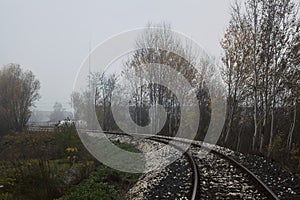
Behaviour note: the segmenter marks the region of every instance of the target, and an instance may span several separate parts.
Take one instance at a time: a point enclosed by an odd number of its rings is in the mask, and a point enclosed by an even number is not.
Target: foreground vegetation
[[[10,134],[3,137],[0,141],[0,200],[18,199],[27,200],[41,199],[46,200],[61,198],[59,199],[118,199],[118,195],[123,195],[128,189],[137,179],[139,175],[124,173],[111,169],[103,165],[93,158],[83,146],[73,126],[65,126],[56,129],[54,132],[35,132]],[[117,145],[129,151],[137,151],[133,147],[116,142]]]
[[[92,200],[113,199],[124,199],[124,194],[125,196],[127,190],[134,184],[139,176],[139,174],[130,174],[114,170],[106,166],[102,165],[95,170],[91,173],[89,177],[76,186],[71,189],[68,194],[58,199],[59,200],[72,200],[74,199],[79,200],[94,199]]]

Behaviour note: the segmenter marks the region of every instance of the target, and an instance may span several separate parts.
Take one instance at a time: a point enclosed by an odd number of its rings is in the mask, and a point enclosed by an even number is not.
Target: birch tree
[[[244,106],[245,96],[247,96],[248,90],[249,75],[252,71],[248,67],[251,61],[248,56],[252,54],[249,41],[252,39],[248,29],[249,25],[246,18],[242,15],[240,6],[237,3],[232,9],[235,11],[232,13],[232,17],[223,39],[221,45],[224,51],[223,55],[222,60],[224,66],[223,71],[223,78],[227,86],[227,119],[222,141],[227,144],[229,136],[231,132],[234,118],[235,118],[238,106]]]
[[[227,82],[229,98],[228,103],[227,130],[225,134],[225,140],[226,142],[229,134],[237,99],[235,89],[241,90],[242,86],[236,87],[239,85],[233,80],[243,80],[244,86],[248,86],[248,91],[242,94],[242,99],[248,99],[247,105],[252,105],[253,109],[253,122],[254,130],[251,147],[253,151],[263,153],[271,143],[277,130],[275,126],[276,120],[276,111],[280,109],[286,109],[288,105],[296,105],[295,101],[297,87],[291,87],[296,80],[297,83],[297,68],[295,64],[297,61],[297,55],[292,52],[297,52],[295,43],[299,29],[299,23],[297,23],[297,5],[291,0],[282,1],[274,0],[248,0],[245,5],[244,13],[241,12],[240,4],[236,3],[232,10],[232,18],[226,31],[222,45],[224,52],[223,62],[225,66],[225,78]],[[290,130],[294,130],[293,125]],[[240,74],[242,78],[238,76]]]

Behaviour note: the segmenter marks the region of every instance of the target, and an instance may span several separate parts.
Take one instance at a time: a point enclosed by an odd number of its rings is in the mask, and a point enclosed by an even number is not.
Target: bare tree
[[[31,113],[30,108],[34,106],[34,102],[40,98],[39,91],[40,87],[40,83],[35,77],[31,71],[23,71],[20,66],[21,65],[11,63],[4,66],[0,71],[0,103],[1,129],[7,130],[12,129],[18,131],[22,131],[25,127],[30,117]]]
[[[289,68],[290,72],[286,75],[284,85],[290,92],[290,98],[287,99],[290,103],[292,110],[292,116],[291,123],[288,135],[286,148],[288,151],[291,150],[292,145],[293,135],[295,128],[297,117],[297,110],[299,103],[300,89],[300,81],[299,83],[300,77],[299,67],[300,65],[300,20],[298,20],[296,24],[295,29],[294,31],[297,33],[295,37],[292,42],[291,54],[292,54],[290,62],[290,66]]]
[[[107,75],[104,73],[93,73],[95,74],[91,74],[92,80],[92,88],[94,89],[95,99],[94,106],[95,104],[98,119],[101,123],[102,121],[102,126],[103,130],[107,130],[112,128],[112,124],[113,118],[110,113],[112,100],[112,94],[116,86],[117,82],[117,78],[115,74]]]
[[[71,93],[71,102],[74,112],[74,116],[75,120],[80,120],[86,121],[89,128],[96,128],[95,125],[98,122],[92,121],[93,117],[92,118],[93,110],[95,109],[98,120],[101,124],[102,129],[105,130],[111,129],[113,126],[113,119],[111,115],[110,109],[111,105],[112,95],[117,83],[117,78],[115,74],[106,75],[105,73],[96,72],[89,74],[88,80],[89,78],[88,86],[89,90],[83,91],[82,93],[76,92]]]
[[[222,60],[224,66],[223,71],[223,78],[227,86],[227,92],[228,90],[227,99],[227,122],[224,130],[222,139],[224,143],[227,143],[231,130],[232,132],[233,121],[236,116],[237,112],[237,108],[240,106],[245,106],[246,94],[247,96],[249,85],[249,74],[251,73],[249,67],[251,61],[249,57],[252,53],[249,43],[252,37],[248,29],[249,25],[246,17],[242,15],[240,6],[237,3],[233,9],[232,18],[227,29],[223,39],[221,43],[224,53]]]
[[[71,106],[73,109],[73,116],[75,121],[77,121],[84,118],[82,117],[84,116],[82,107],[84,106],[84,101],[83,103],[82,95],[78,92],[73,92],[71,95]]]
[[[133,103],[136,107],[135,120],[138,124],[142,124],[141,120],[144,118],[142,112],[151,106],[154,106],[158,104],[163,106],[167,113],[167,123],[164,127],[164,134],[173,135],[178,127],[179,123],[180,108],[179,101],[173,92],[164,86],[160,84],[161,80],[167,80],[169,79],[168,75],[163,73],[163,69],[164,65],[169,67],[177,71],[188,80],[191,85],[198,89],[200,84],[199,77],[195,68],[196,63],[197,53],[199,52],[194,52],[194,49],[192,45],[187,43],[185,44],[174,34],[172,32],[170,24],[165,23],[159,24],[152,24],[150,23],[146,26],[148,27],[140,37],[136,41],[136,51],[129,58],[125,64],[125,68],[123,73],[127,78],[125,79],[131,80],[131,90],[134,95]],[[156,130],[162,124],[158,119],[152,118],[152,130]],[[151,64],[155,63],[156,67],[154,71],[146,65]],[[191,92],[183,88],[179,88],[183,94]],[[150,78],[148,80],[144,80],[142,74]],[[152,83],[155,78],[158,83]]]

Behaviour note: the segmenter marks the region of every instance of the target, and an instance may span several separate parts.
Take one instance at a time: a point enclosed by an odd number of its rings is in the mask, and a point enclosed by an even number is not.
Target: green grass
[[[140,174],[132,174],[120,172],[107,167],[96,161],[93,157],[84,147],[78,136],[74,127],[64,127],[51,132],[39,132],[10,134],[5,136],[0,139],[0,185],[5,185],[0,190],[0,200],[41,200],[50,200],[62,197],[59,199],[117,199],[124,194],[135,182],[138,178]],[[114,144],[127,151],[134,152],[139,152],[134,147],[116,141]],[[72,181],[66,182],[71,176],[75,177]],[[68,149],[73,149],[76,148],[76,151],[68,151]],[[120,159],[117,154],[113,159]],[[71,172],[75,170],[75,175]]]
[[[59,200],[74,200],[72,199],[81,200],[98,200],[123,199],[126,192],[131,186],[135,183],[139,176],[138,174],[130,174],[118,171],[105,166],[101,164],[95,171],[90,174],[88,178],[84,180],[79,184],[73,187],[68,193],[68,194],[58,199]]]
[[[136,182],[140,175],[141,174],[135,174],[127,173],[115,170],[104,165],[100,165],[96,170],[91,173],[88,178],[84,180],[80,183],[72,188],[68,193],[68,194],[58,199],[59,200],[74,200],[72,199],[81,200],[107,200],[120,199],[124,199],[124,196],[130,187]],[[139,151],[135,148],[127,144],[123,144],[117,141],[113,143],[117,145],[117,146],[127,151],[136,152]]]
[[[140,151],[133,146],[127,144],[121,143],[118,139],[117,141],[113,141],[113,145],[114,144],[120,148],[126,151],[135,153],[139,153]]]

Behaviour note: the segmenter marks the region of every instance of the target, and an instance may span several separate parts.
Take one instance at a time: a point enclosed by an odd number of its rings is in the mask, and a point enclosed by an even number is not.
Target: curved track
[[[218,156],[227,161],[233,165],[251,179],[251,182],[258,187],[259,190],[266,196],[270,199],[279,200],[279,199],[275,193],[264,183],[253,173],[248,169],[244,166],[232,158],[228,156],[223,153],[207,147],[205,147],[202,145],[193,141],[191,144],[191,146],[197,147],[203,149],[204,149],[209,152]],[[169,140],[174,140],[178,142],[187,143],[191,143],[186,141],[185,141],[180,138],[173,138],[162,136],[154,136],[151,138],[161,138],[171,141]]]
[[[268,198],[266,199],[272,199],[277,200],[279,199],[273,191],[262,181],[252,172],[244,166],[232,158],[225,154],[221,152],[202,145],[194,141],[187,141],[186,139],[162,136],[153,136],[146,138],[148,139],[166,144],[168,144],[172,146],[178,150],[183,152],[183,153],[188,159],[194,175],[193,180],[193,189],[191,192],[191,198],[192,200],[197,199],[199,198],[198,193],[200,192],[199,189],[199,172],[198,167],[196,163],[195,158],[191,153],[185,152],[183,151],[179,145],[177,146],[174,144],[169,144],[169,141],[173,140],[174,141],[187,144],[191,144],[191,147],[195,147],[203,149],[210,152],[210,153],[215,155],[220,158],[225,160],[228,162],[244,174],[250,181],[260,192],[264,196]],[[105,132],[106,134],[125,135],[131,137],[134,135],[142,135],[140,134],[126,134],[118,132]]]
[[[198,189],[199,177],[198,166],[197,166],[195,161],[192,155],[189,153],[185,151],[180,147],[174,144],[169,144],[171,146],[177,149],[183,153],[188,159],[193,172],[193,185],[191,193],[191,200],[196,200],[197,198]],[[148,138],[151,140],[159,142],[166,144],[168,144],[168,141],[169,140],[164,140],[160,138]]]

